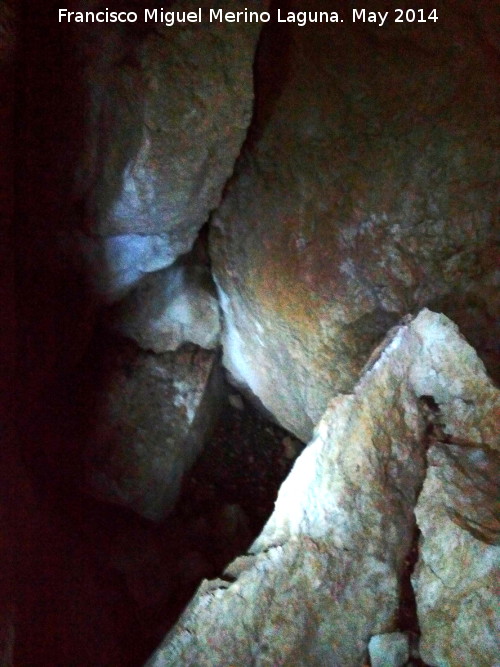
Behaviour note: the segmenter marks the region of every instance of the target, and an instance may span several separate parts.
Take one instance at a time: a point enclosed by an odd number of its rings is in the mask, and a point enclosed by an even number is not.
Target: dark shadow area
[[[75,374],[64,391],[54,397],[31,434],[40,443],[37,455],[31,462],[31,474],[39,501],[41,523],[36,526],[38,539],[26,584],[30,591],[16,646],[16,665],[123,665],[133,667],[143,664],[175,622],[203,579],[221,576],[226,565],[248,548],[260,532],[273,509],[278,489],[304,445],[267,419],[228,386],[229,402],[224,404],[213,434],[193,468],[184,477],[181,494],[173,512],[161,523],[149,521],[120,506],[100,502],[83,493],[81,487],[83,442],[92,435],[91,396],[105,390],[105,377],[98,371],[103,366],[97,362],[87,375],[86,385],[76,385],[83,375]]]
[[[279,8],[285,15],[292,7],[291,0],[271,0],[269,10],[271,21],[263,26],[255,55],[254,67],[255,89],[254,112],[244,148],[250,148],[256,145],[261,137],[280,99],[281,93],[285,88],[289,76],[290,58],[292,45],[290,24],[279,24],[276,17]]]
[[[2,469],[11,473],[8,488],[3,484],[5,506],[13,508],[12,520],[23,527],[10,531],[12,559],[17,559],[17,581],[8,585],[7,595],[16,596],[14,663],[18,667],[136,666],[144,663],[192,596],[202,578],[220,575],[225,565],[250,545],[272,510],[276,492],[298,451],[282,430],[267,422],[244,401],[238,408],[225,406],[213,437],[192,473],[186,476],[180,500],[172,516],[156,525],[121,507],[99,502],[81,492],[83,443],[92,436],[89,410],[96,392],[104,391],[109,380],[104,365],[87,354],[100,346],[97,327],[102,307],[83,268],[69,261],[61,240],[67,232],[86,231],[93,220],[87,197],[96,176],[86,162],[89,98],[83,64],[103,47],[101,40],[87,38],[83,54],[77,27],[56,22],[57,6],[51,2],[25,8],[21,18],[15,143],[16,201],[14,234],[16,287],[9,292],[15,294],[19,333],[17,337],[19,390],[16,417],[22,461],[6,462]],[[137,67],[133,49],[146,33],[142,23],[123,27],[124,41],[130,48],[114,55],[129,68]],[[98,121],[103,126],[97,153],[106,148],[107,113],[114,113],[108,103]],[[138,3],[106,3],[107,8],[138,7]]]
[[[59,462],[54,456],[59,433],[68,416],[64,399],[68,374],[78,361],[91,337],[97,306],[85,275],[69,265],[60,248],[60,235],[66,230],[82,225],[83,203],[75,196],[74,177],[85,143],[85,120],[86,100],[81,59],[74,43],[72,28],[56,23],[56,4],[50,3],[25,4],[20,23],[16,131],[16,208],[15,219],[18,374],[20,378],[17,415],[17,424],[27,483],[33,491],[32,504],[26,509],[22,536],[18,541],[18,609],[16,619],[14,661],[15,665],[126,664],[120,641],[130,626],[124,597],[111,574],[96,567],[91,553],[76,525],[68,521],[60,511],[64,501],[57,489]]]
[[[102,172],[105,153],[116,148],[116,181],[106,180],[118,189],[127,160],[138,142],[133,131],[141,120],[141,88],[128,108],[122,145],[115,147],[113,95],[119,98],[121,90],[106,67],[116,62],[129,73],[141,70],[138,47],[154,26],[124,24],[109,44],[102,26],[82,38],[82,25],[58,24],[56,0],[41,3],[25,2],[19,19],[17,64],[0,65],[0,86],[12,103],[0,107],[0,134],[6,157],[0,175],[7,186],[0,205],[13,224],[0,231],[0,282],[4,316],[1,329],[2,369],[0,432],[0,517],[3,533],[0,537],[0,665],[12,648],[15,667],[137,667],[145,661],[178,618],[203,579],[221,576],[227,564],[250,547],[272,512],[278,490],[303,446],[229,386],[213,434],[196,464],[183,479],[181,494],[173,512],[163,522],[151,522],[123,507],[95,500],[84,492],[84,450],[99,415],[98,395],[106,392],[111,374],[103,359],[115,353],[100,329],[104,307],[82,262],[74,262],[63,241],[68,234],[96,235],[94,190]],[[293,52],[292,29],[272,21],[263,28],[254,63],[256,85],[254,115],[241,155],[255,159],[247,149],[256,150],[287,88]],[[498,379],[498,352],[489,341],[494,322],[483,299],[475,295],[453,293],[448,298],[429,305],[466,324],[463,329]],[[400,628],[418,637],[415,603],[410,579],[418,554],[417,537],[407,560],[399,620]],[[359,319],[354,330],[366,339],[366,353],[399,318],[398,314],[380,309]],[[190,259],[196,266],[210,267],[206,224]],[[143,11],[143,1],[95,1],[90,7]],[[90,97],[86,66],[103,67]],[[279,6],[285,13],[293,5],[289,0],[271,0],[269,12],[275,17]],[[88,144],[89,118],[99,129],[94,146]],[[148,7],[170,8],[174,0],[150,0]],[[1,636],[11,617],[16,636]],[[68,0],[68,10],[80,10],[77,0]],[[325,257],[326,275],[332,259]],[[484,271],[494,262],[486,257]]]
[[[89,213],[86,196],[93,179],[81,175],[89,111],[84,66],[88,53],[82,53],[74,31],[82,27],[57,23],[57,5],[52,2],[29,6],[26,2],[20,22],[17,90],[10,89],[16,99],[15,136],[11,143],[15,170],[15,218],[12,260],[17,285],[5,281],[10,295],[15,296],[18,322],[16,376],[20,378],[18,396],[11,386],[11,408],[16,417],[20,449],[2,467],[10,482],[2,485],[2,496],[16,526],[4,522],[11,559],[17,562],[17,579],[7,584],[6,595],[16,597],[14,664],[19,667],[134,666],[142,664],[177,617],[203,577],[214,576],[253,540],[272,508],[278,485],[290,464],[288,459],[269,473],[284,436],[276,426],[265,424],[252,408],[225,408],[214,439],[192,474],[186,478],[181,502],[165,523],[153,524],[125,509],[95,501],[81,492],[81,445],[91,435],[82,410],[93,391],[105,387],[108,379],[95,359],[90,384],[83,385],[81,363],[94,338],[101,307],[84,269],[70,262],[60,241],[68,231],[86,230]],[[122,28],[131,50],[120,54],[121,62],[134,68],[133,47],[144,35],[144,23]],[[107,8],[139,7],[139,3],[110,3]],[[12,305],[10,349],[14,349],[14,309]],[[85,48],[103,48],[89,39]],[[100,119],[105,135],[106,117]],[[149,3],[164,7],[172,3]],[[257,442],[259,450],[249,454]]]

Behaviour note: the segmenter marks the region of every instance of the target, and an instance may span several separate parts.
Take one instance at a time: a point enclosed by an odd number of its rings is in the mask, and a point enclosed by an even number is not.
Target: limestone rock
[[[427,306],[449,315],[488,362],[498,340],[494,242],[498,160],[495,153],[496,102],[490,61],[481,41],[490,42],[488,25],[494,22],[486,3],[477,3],[465,12],[461,2],[439,2],[437,11],[448,18],[437,23],[392,24],[380,27],[318,23],[313,28],[268,26],[263,30],[257,63],[255,124],[232,183],[215,218],[212,239],[213,264],[225,317],[223,361],[240,385],[256,395],[280,423],[307,442],[331,395],[351,391],[372,349],[401,316]],[[291,0],[289,10],[325,10],[322,0]],[[388,10],[384,2],[374,1],[372,9]],[[478,28],[479,39],[470,30],[471,20]]]
[[[62,244],[66,252],[80,262],[83,256],[83,264],[89,275],[92,288],[106,302],[112,303],[121,299],[148,274],[158,271],[172,264],[176,259],[178,254],[165,236],[157,234],[142,235],[133,233],[106,237],[89,237],[80,233],[75,233],[64,239]]]
[[[429,424],[425,401],[435,400],[446,419],[465,435],[473,424],[479,429],[485,403],[490,405],[496,393],[473,349],[460,336],[455,325],[443,316],[424,310],[414,321],[391,332],[384,346],[377,350],[352,394],[333,398],[315,433],[314,439],[302,453],[280,491],[273,515],[248,554],[229,566],[225,579],[204,583],[187,610],[149,662],[147,666],[245,664],[322,667],[326,664],[359,667],[365,661],[371,636],[395,631],[401,573],[411,544],[414,525],[413,511],[425,474],[425,454]]]
[[[127,506],[148,519],[160,520],[171,510],[179,492],[183,474],[193,463],[214,423],[221,402],[222,382],[216,353],[199,349],[183,348],[175,352],[158,355],[139,350],[135,345],[125,342],[113,342],[100,361],[101,382],[98,391],[94,392],[91,405],[85,409],[92,415],[85,455],[86,487],[95,497]]]
[[[409,643],[408,636],[399,632],[395,632],[375,636],[371,638],[368,646],[370,658],[371,667],[401,667],[406,664],[410,656]]]
[[[152,274],[143,279],[135,290],[114,308],[109,318],[112,329],[134,340],[143,349],[158,353],[177,350],[183,343],[191,343],[207,349],[218,347],[220,331],[219,307],[208,269],[200,266],[186,266],[178,263],[163,271]]]
[[[168,266],[180,255],[189,251],[200,228],[219,202],[223,187],[231,173],[251,119],[253,96],[253,58],[260,27],[257,23],[206,22],[202,25],[190,23],[168,27],[154,22],[147,24],[143,36],[123,35],[121,29],[101,25],[88,28],[80,47],[87,62],[86,79],[88,98],[86,153],[79,170],[76,188],[85,202],[86,240],[81,249],[90,244],[90,268],[96,289],[109,299],[118,298],[137,281],[140,272],[151,270],[144,258],[154,254],[155,270]],[[180,0],[168,8],[175,11],[192,11],[204,6],[206,13],[209,3]],[[220,2],[221,9],[244,9],[243,0]],[[133,272],[134,255],[142,265]]]
[[[489,667],[498,664],[499,649],[498,632],[500,621],[497,586],[500,570],[500,535],[498,483],[500,468],[498,432],[500,409],[499,401],[494,402],[485,394],[480,411],[473,410],[470,403],[457,397],[456,406],[468,428],[468,434],[446,420],[448,438],[453,444],[439,442],[428,451],[429,471],[416,510],[417,521],[422,532],[420,547],[420,558],[413,581],[416,594],[418,617],[421,630],[420,653],[426,663],[433,665]]]

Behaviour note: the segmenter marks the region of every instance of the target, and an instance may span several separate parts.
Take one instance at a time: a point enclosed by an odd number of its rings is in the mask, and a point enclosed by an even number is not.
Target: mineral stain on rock
[[[498,548],[477,540],[451,520],[448,514],[450,503],[460,506],[462,493],[442,488],[442,479],[450,475],[458,484],[458,471],[437,465],[437,445],[429,447],[429,413],[438,414],[442,427],[452,440],[481,434],[481,447],[498,449],[498,433],[494,432],[500,397],[479,359],[446,317],[424,310],[413,320],[391,332],[385,344],[381,345],[351,394],[333,398],[309,443],[280,489],[273,514],[247,553],[228,568],[230,579],[205,583],[147,665],[158,667],[180,664],[218,664],[235,660],[246,665],[254,654],[266,664],[362,666],[371,643],[375,664],[384,664],[394,652],[390,665],[403,665],[409,657],[408,635],[404,643],[396,631],[405,630],[420,640],[421,655],[428,664],[494,664],[496,641],[491,620],[497,615],[492,581],[498,565]],[[415,555],[418,560],[413,576],[418,621],[404,600]],[[384,658],[374,649],[390,638],[398,639]],[[471,616],[463,611],[463,601],[470,599],[477,613]],[[417,524],[423,534],[415,553],[415,531]],[[482,500],[477,503],[481,509],[490,505]],[[419,657],[409,664],[422,664]]]

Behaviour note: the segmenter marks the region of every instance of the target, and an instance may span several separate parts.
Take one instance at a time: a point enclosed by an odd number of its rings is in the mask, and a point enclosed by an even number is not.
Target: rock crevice
[[[426,467],[426,417],[422,414],[421,395],[433,397],[431,404],[439,404],[447,432],[469,436],[482,431],[489,446],[498,447],[492,438],[493,408],[498,409],[499,397],[472,348],[462,339],[454,325],[444,317],[424,310],[415,320],[395,330],[351,395],[333,398],[311,441],[297,461],[279,493],[274,512],[252,547],[253,561],[240,560],[235,562],[236,581],[214,592],[209,582],[202,586],[175,628],[149,662],[149,666],[257,661],[259,665],[362,665],[370,637],[396,630],[405,560],[412,544],[415,526],[414,507],[423,537],[414,581],[424,657],[431,664],[440,664],[434,653],[435,627],[446,627],[452,635],[445,643],[462,656],[474,656],[473,662],[460,661],[455,654],[449,664],[482,664],[493,664],[489,646],[492,636],[483,621],[485,613],[494,613],[489,591],[493,552],[485,553],[475,566],[468,555],[450,553],[448,576],[460,567],[464,581],[474,578],[480,587],[483,609],[477,621],[467,616],[468,623],[481,625],[474,632],[462,631],[459,607],[447,617],[447,624],[436,625],[429,619],[449,605],[446,599],[431,600],[434,588],[425,577],[425,561],[436,557],[429,530],[443,547],[447,539],[442,517],[435,525],[432,518],[446,516],[446,503],[428,487],[435,487],[433,461]],[[474,550],[482,550],[465,535],[456,539]],[[468,411],[459,408],[468,402]]]

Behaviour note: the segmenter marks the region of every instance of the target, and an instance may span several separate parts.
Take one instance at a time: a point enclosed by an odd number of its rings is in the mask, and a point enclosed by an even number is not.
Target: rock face
[[[147,33],[135,37],[101,25],[88,29],[80,48],[87,63],[86,84],[88,90],[87,137],[86,153],[77,176],[77,189],[85,204],[86,229],[76,240],[79,251],[86,256],[95,288],[111,301],[119,298],[145,273],[167,267],[180,255],[190,250],[199,229],[219,202],[223,186],[230,175],[250,122],[253,98],[253,58],[260,27],[256,24],[207,23],[203,25],[191,24],[166,27],[160,23],[146,24]],[[179,0],[170,9],[177,11],[198,10],[200,3]],[[221,3],[225,9],[244,9],[244,1]]]
[[[461,419],[450,422],[444,415],[448,437],[454,444],[440,443],[429,450],[429,471],[415,512],[422,535],[420,549],[421,556],[413,581],[415,587],[419,622],[422,633],[420,651],[423,660],[430,665],[474,665],[488,667],[498,664],[498,630],[500,618],[497,582],[500,574],[500,536],[498,482],[500,470],[499,457],[498,427],[500,419],[500,406],[486,392],[474,418],[469,403],[457,398],[455,407]],[[461,428],[465,421],[467,429]]]
[[[426,305],[451,317],[488,362],[496,340],[493,241],[498,162],[494,149],[496,103],[487,44],[493,44],[489,26],[494,22],[486,2],[465,10],[460,2],[437,2],[437,11],[446,21],[377,26],[316,23],[313,28],[268,26],[263,31],[257,70],[255,127],[213,224],[212,255],[224,313],[224,363],[239,383],[253,392],[284,426],[307,441],[332,394],[351,391],[371,350],[399,318]],[[290,0],[290,10],[325,10],[321,0]],[[388,10],[382,2],[373,2],[373,9]],[[478,32],[470,31],[471,20]]]
[[[113,308],[109,319],[111,327],[116,331],[136,341],[141,348],[159,353],[176,350],[184,343],[188,342],[207,349],[213,349],[218,346],[220,334],[220,319],[218,302],[208,269],[201,266],[187,266],[181,263],[176,264],[164,270],[145,277],[131,294]]]
[[[402,633],[396,632],[394,633],[389,633],[372,637],[368,645],[371,667],[401,667],[406,664],[410,656],[409,643],[408,636]]]
[[[392,331],[383,347],[377,350],[352,394],[333,398],[315,433],[314,439],[302,453],[280,491],[274,513],[249,553],[228,566],[224,579],[205,583],[163,644],[149,661],[147,666],[243,664],[359,667],[365,662],[370,636],[396,631],[401,574],[414,531],[414,508],[426,473],[426,451],[432,436],[429,406],[439,405],[442,432],[457,434],[466,441],[489,438],[492,431],[492,408],[499,403],[498,393],[488,379],[481,361],[446,317],[424,310],[415,320]],[[482,640],[480,634],[458,633],[455,641],[471,646]],[[482,633],[490,634],[487,606],[483,611]],[[469,561],[466,580],[476,565]],[[465,662],[445,663],[458,666]]]
[[[177,352],[158,355],[139,350],[134,344],[120,341],[111,343],[97,366],[102,374],[100,388],[92,393],[92,404],[84,407],[86,415],[92,415],[85,455],[86,485],[88,490],[98,498],[127,506],[148,519],[160,520],[171,510],[179,492],[183,473],[193,463],[214,423],[221,400],[222,384],[217,353],[193,348],[183,348]]]

